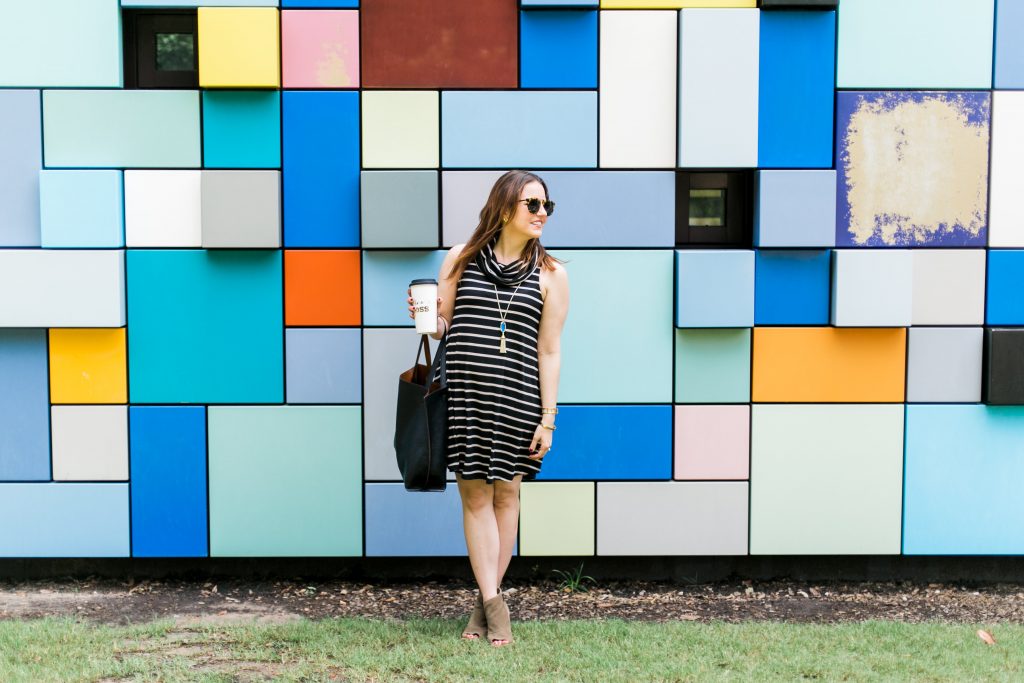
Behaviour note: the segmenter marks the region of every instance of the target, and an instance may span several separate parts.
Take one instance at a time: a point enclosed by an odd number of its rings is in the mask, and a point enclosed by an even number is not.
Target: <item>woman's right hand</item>
[[[407,291],[408,297],[407,299],[409,314],[410,319],[415,319],[415,311],[414,300],[411,295],[411,287]],[[440,311],[441,305],[444,299],[438,296],[436,310]]]

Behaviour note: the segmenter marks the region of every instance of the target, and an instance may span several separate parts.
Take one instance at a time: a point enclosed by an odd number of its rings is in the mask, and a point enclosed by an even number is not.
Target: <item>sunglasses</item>
[[[550,200],[541,200],[537,198],[521,199],[518,201],[527,203],[527,210],[532,214],[537,214],[541,206],[543,206],[548,216],[553,214],[555,206],[555,202]]]

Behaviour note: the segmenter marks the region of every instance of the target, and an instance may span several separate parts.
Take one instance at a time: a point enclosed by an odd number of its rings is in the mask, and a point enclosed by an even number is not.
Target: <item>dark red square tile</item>
[[[363,87],[392,88],[418,87],[423,88],[517,88],[518,49],[517,44],[518,9],[516,0],[362,0],[360,8],[362,77]]]

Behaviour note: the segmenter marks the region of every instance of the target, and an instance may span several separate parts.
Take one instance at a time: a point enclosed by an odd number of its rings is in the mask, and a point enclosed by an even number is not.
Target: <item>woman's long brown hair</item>
[[[501,217],[514,215],[517,210],[521,191],[529,182],[537,182],[543,185],[546,197],[549,189],[543,179],[531,172],[519,170],[510,170],[497,179],[480,214],[478,225],[453,265],[449,277],[457,283],[469,262],[473,261],[481,250],[498,234],[504,225]],[[532,251],[537,253],[537,263],[552,271],[556,262],[564,262],[550,255],[540,243],[539,239],[533,238],[528,241],[524,248],[522,256],[529,258]]]

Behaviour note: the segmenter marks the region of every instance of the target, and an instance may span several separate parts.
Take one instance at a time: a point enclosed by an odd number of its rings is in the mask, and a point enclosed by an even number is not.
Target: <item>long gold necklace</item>
[[[517,285],[510,298],[504,313],[501,310],[500,298],[498,296],[498,289],[496,284],[492,283],[494,286],[500,320],[500,330],[501,334],[499,346],[499,353],[503,354],[507,354],[506,345],[506,339],[505,335],[506,327],[505,318],[510,308],[512,300],[520,287],[525,280]]]

